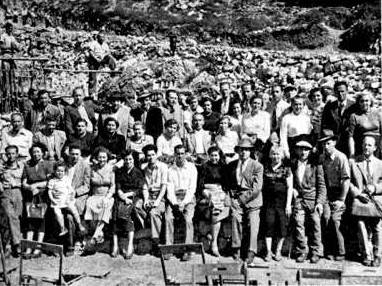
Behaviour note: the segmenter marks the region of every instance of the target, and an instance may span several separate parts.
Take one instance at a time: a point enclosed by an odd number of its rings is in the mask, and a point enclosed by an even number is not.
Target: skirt
[[[106,223],[110,223],[109,222],[111,215],[114,202],[114,198],[109,198],[105,201],[105,195],[94,195],[89,197],[86,203],[86,208],[84,218],[86,220],[102,221]]]

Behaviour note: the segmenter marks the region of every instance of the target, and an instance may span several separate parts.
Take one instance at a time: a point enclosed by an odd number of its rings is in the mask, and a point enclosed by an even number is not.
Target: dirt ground
[[[99,278],[85,277],[70,285],[78,286],[93,285],[101,286],[132,285],[164,285],[160,259],[149,255],[140,256],[136,255],[130,260],[127,261],[120,257],[112,259],[107,253],[98,253],[92,256],[82,257],[76,256],[64,258],[63,269],[63,274],[79,274],[84,273],[101,275],[109,271],[111,272],[104,278]],[[382,278],[375,277],[382,274],[381,268],[367,268],[358,263],[347,261],[343,263],[335,262],[322,259],[317,265],[313,265],[308,262],[301,264],[297,264],[293,261],[286,258],[279,263],[273,262],[266,264],[260,259],[256,261],[260,266],[268,265],[270,269],[259,269],[251,268],[248,273],[250,281],[257,280],[257,284],[250,285],[297,285],[296,275],[299,268],[308,268],[330,270],[344,270],[342,280],[345,285],[353,284],[357,285],[364,284],[382,285]],[[180,262],[178,259],[174,258],[166,262],[168,274],[177,281],[191,281],[191,276],[192,264],[201,263],[201,257],[196,254],[190,262]],[[57,273],[58,265],[58,259],[54,257],[44,255],[39,259],[33,259],[26,262],[24,267],[25,271],[31,273],[43,269],[45,273],[53,275]],[[322,280],[314,279],[303,279],[302,285],[338,285],[338,281],[331,279],[326,279]],[[230,257],[217,258],[207,255],[206,257],[207,263],[228,262],[233,262]],[[19,268],[10,273],[12,285],[18,285]],[[12,258],[7,260],[8,269],[18,265],[19,259]],[[200,281],[204,281],[204,277],[200,277]],[[349,275],[357,276],[359,277],[349,277]],[[50,285],[44,282],[43,285]],[[271,279],[272,283],[268,284]]]

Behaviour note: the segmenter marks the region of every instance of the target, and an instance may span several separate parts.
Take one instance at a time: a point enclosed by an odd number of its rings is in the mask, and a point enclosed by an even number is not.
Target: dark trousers
[[[346,209],[345,205],[338,207],[330,202],[324,205],[324,210],[323,219],[324,223],[323,228],[325,252],[326,254],[339,255],[344,255],[346,254],[344,238],[342,233],[340,229],[342,217]]]

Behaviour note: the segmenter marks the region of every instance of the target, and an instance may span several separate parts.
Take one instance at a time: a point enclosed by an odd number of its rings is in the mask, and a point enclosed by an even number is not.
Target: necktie
[[[367,159],[366,162],[367,163],[366,166],[366,170],[367,182],[368,184],[372,184],[372,178],[370,164],[371,160],[369,159]]]

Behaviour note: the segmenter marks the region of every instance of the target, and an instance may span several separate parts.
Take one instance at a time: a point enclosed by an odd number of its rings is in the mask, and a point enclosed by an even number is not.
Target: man
[[[183,141],[186,137],[187,133],[191,130],[191,114],[188,110],[183,110],[179,103],[179,100],[177,91],[172,89],[166,90],[166,108],[162,108],[164,119],[165,117],[165,122],[170,119],[175,119],[179,124],[179,136]]]
[[[185,243],[193,243],[194,239],[194,232],[193,221],[195,205],[195,194],[197,182],[197,170],[194,164],[186,160],[186,151],[184,145],[178,145],[174,147],[175,159],[175,163],[169,167],[168,173],[167,192],[167,197],[168,203],[165,216],[166,226],[166,244],[173,244],[174,240],[174,216],[184,218],[186,226],[186,232]],[[191,253],[185,253],[181,260],[187,261],[191,259]]]
[[[203,114],[205,123],[204,125],[204,129],[211,132],[212,133],[217,131],[218,127],[218,123],[220,118],[220,114],[212,110],[212,102],[211,98],[207,97],[203,99],[202,105],[204,110]]]
[[[73,144],[69,146],[69,156],[67,162],[67,173],[72,186],[75,192],[75,197],[76,201],[75,204],[79,213],[80,217],[83,217],[85,211],[86,201],[89,195],[90,189],[90,178],[91,170],[89,165],[82,157],[81,151],[81,147],[77,145]],[[69,254],[73,251],[75,237],[70,237],[69,246]]]
[[[296,223],[295,237],[296,243],[296,262],[301,263],[305,261],[310,250],[311,255],[310,259],[311,263],[318,263],[323,254],[323,248],[321,238],[321,225],[320,218],[323,212],[323,206],[326,201],[326,189],[322,164],[321,166],[316,163],[309,156],[313,147],[306,136],[300,136],[295,145],[297,159],[292,162],[291,168],[293,176],[293,186],[295,190],[294,219]],[[311,226],[310,230],[306,231],[305,226],[306,221]],[[305,237],[308,236],[308,245]]]
[[[20,248],[20,241],[22,238],[20,227],[20,218],[22,214],[23,206],[23,202],[21,190],[22,182],[23,166],[22,162],[18,162],[18,147],[14,145],[10,145],[5,148],[7,161],[5,163],[2,167],[0,173],[0,199],[1,205],[9,219],[9,226],[12,239],[12,252],[13,256],[18,257],[21,251]]]
[[[328,201],[324,207],[324,213],[325,229],[323,229],[325,245],[325,251],[327,258],[331,260],[334,259],[337,261],[344,261],[346,253],[344,239],[341,229],[341,220],[346,208],[345,202],[350,184],[350,169],[347,156],[335,148],[337,137],[332,130],[326,129],[322,131],[322,135],[318,142],[322,144],[324,152],[322,160],[325,180],[327,191],[327,197]]]
[[[11,129],[7,131],[3,130],[2,137],[1,141],[0,154],[5,154],[5,148],[10,145],[14,145],[18,147],[19,159],[20,161],[25,162],[29,157],[29,148],[32,146],[33,140],[32,141],[33,136],[32,132],[24,128],[24,121],[23,117],[21,113],[16,112],[11,115]]]
[[[261,192],[263,183],[263,166],[258,162],[249,157],[253,148],[252,141],[248,138],[242,138],[239,142],[235,149],[239,155],[239,159],[232,162],[227,167],[228,173],[227,178],[228,186],[232,199],[232,238],[233,258],[236,260],[240,259],[240,251],[243,234],[243,218],[246,217],[249,222],[249,246],[247,258],[248,264],[253,264],[254,259],[258,251],[257,239],[260,222],[260,211],[263,201]]]
[[[0,36],[0,44],[1,54],[3,55],[7,55],[12,56],[15,52],[20,51],[19,43],[18,43],[13,35],[13,24],[10,22],[6,22],[4,26],[5,30],[5,33]]]
[[[94,142],[95,138],[93,134],[87,131],[87,122],[85,119],[79,118],[75,124],[75,131],[73,134],[69,134],[65,145],[63,148],[63,152],[68,155],[69,153],[69,146],[74,144],[75,145],[79,146],[81,150],[81,154],[83,158],[89,158],[93,151],[92,149],[94,146]]]
[[[248,82],[246,82],[241,86],[242,98],[241,97],[243,105],[242,108],[244,111],[245,112],[250,112],[250,106],[249,102],[250,100],[254,95],[252,84]]]
[[[34,135],[33,140],[35,142],[39,142],[43,144],[47,147],[48,151],[47,158],[49,160],[55,161],[61,159],[62,150],[66,142],[66,135],[64,131],[58,130],[56,129],[57,125],[57,119],[54,117],[46,118],[45,123],[46,127],[41,131],[39,131]]]
[[[145,178],[145,182],[143,188],[144,208],[148,211],[150,216],[151,236],[152,237],[154,253],[158,254],[158,247],[160,240],[160,236],[162,229],[162,222],[165,212],[165,197],[167,186],[168,172],[168,168],[166,164],[157,160],[157,146],[150,144],[143,147],[143,152],[147,161],[147,164],[143,165],[142,168]]]
[[[379,267],[381,263],[382,245],[381,231],[382,225],[381,215],[382,207],[382,161],[376,158],[373,153],[377,150],[376,139],[380,134],[365,133],[363,141],[363,155],[350,162],[351,174],[351,181],[350,190],[351,194],[354,199],[352,214],[356,216],[358,220],[358,229],[360,241],[362,245],[364,258],[363,263],[366,266],[372,266]],[[355,206],[355,202],[362,207],[363,204],[367,208],[373,209],[378,214],[375,216],[368,216],[364,214],[359,214]],[[377,203],[379,207],[375,207]]]
[[[37,95],[37,100],[36,104],[34,104],[32,109],[27,112],[25,118],[25,127],[33,133],[43,130],[45,127],[47,117],[48,118],[54,118],[57,122],[57,127],[60,127],[61,121],[61,114],[59,109],[55,106],[50,103],[50,99],[49,94],[46,90],[40,90]]]
[[[286,109],[288,109],[290,105],[283,99],[283,95],[282,88],[280,85],[276,85],[272,87],[272,100],[271,104],[272,126],[272,130],[278,133],[280,126],[281,117]]]
[[[106,65],[112,70],[116,70],[116,59],[112,56],[108,45],[105,41],[103,33],[96,33],[94,40],[90,42],[88,52],[88,61],[89,69],[94,70],[99,70],[102,66]],[[89,73],[89,94],[94,95],[97,91],[97,73]]]
[[[280,130],[280,144],[284,149],[286,153],[286,157],[290,158],[291,156],[290,152],[294,150],[294,144],[297,136],[304,134],[310,134],[313,128],[311,122],[310,118],[307,114],[303,112],[304,106],[304,98],[300,96],[296,96],[292,98],[292,113],[288,113],[282,118]]]
[[[234,97],[234,96],[231,90],[230,83],[227,81],[222,81],[220,84],[220,92],[221,98],[220,98],[214,102],[213,109],[214,111],[219,113],[222,115],[228,114],[231,115],[232,113],[232,102],[238,99]]]
[[[82,87],[76,87],[73,91],[72,96],[74,101],[72,105],[65,108],[64,116],[64,120],[65,130],[66,134],[73,134],[74,132],[75,124],[79,118],[83,118],[87,123],[87,131],[92,133],[95,129],[96,118],[95,117],[94,108],[90,102],[84,102],[84,92]]]
[[[338,135],[337,145],[336,148],[340,151],[349,156],[347,128],[348,126],[350,115],[357,110],[357,105],[347,97],[348,91],[348,87],[347,83],[343,81],[335,82],[334,89],[334,93],[337,98],[337,101],[329,101],[325,106],[322,115],[322,121],[321,126],[322,130],[327,129],[331,129],[334,133]]]
[[[189,134],[186,139],[187,152],[191,155],[196,163],[200,164],[207,160],[207,151],[211,144],[211,136],[209,132],[203,129],[204,123],[204,118],[202,114],[197,113],[193,115],[192,124],[193,122],[193,132]]]

